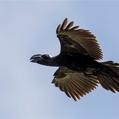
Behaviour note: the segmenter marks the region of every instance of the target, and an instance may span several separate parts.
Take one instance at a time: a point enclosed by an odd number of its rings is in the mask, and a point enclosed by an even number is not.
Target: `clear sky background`
[[[104,60],[114,60],[115,62],[119,62],[119,1],[113,1],[102,0],[98,1],[94,0],[87,1],[73,0],[72,1],[64,0],[51,1],[49,0],[29,2],[21,0],[23,2],[8,1],[10,2],[0,2],[0,119],[119,119],[119,93],[113,94],[112,92],[104,90],[100,85],[97,89],[89,94],[83,97],[77,102],[67,97],[57,88],[51,84],[53,78],[53,74],[57,68],[51,67],[42,66],[37,64],[30,63],[29,59],[33,54],[42,53],[47,53],[53,55],[53,56],[59,53],[60,49],[59,41],[57,40],[55,30],[58,24],[61,23],[64,19],[66,17],[74,21],[76,25],[80,25],[82,29],[83,28],[91,30],[96,36],[98,41],[100,44],[104,54]]]

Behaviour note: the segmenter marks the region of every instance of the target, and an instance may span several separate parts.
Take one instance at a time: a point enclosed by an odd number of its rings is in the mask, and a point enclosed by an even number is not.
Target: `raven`
[[[78,27],[80,26],[73,26],[74,22],[73,21],[69,22],[67,18],[65,18],[62,24],[59,24],[56,30],[56,33],[60,43],[61,47],[60,53],[56,56],[52,57],[47,54],[43,54],[43,55],[40,54],[34,55],[30,58],[31,62],[32,62],[48,66],[54,66],[59,67],[55,73],[54,74],[54,78],[52,82],[53,83],[54,83],[56,87],[59,87],[61,91],[65,92],[65,94],[69,97],[74,99],[75,101],[79,99],[83,96],[95,89],[98,84],[102,84],[102,87],[115,93],[115,92],[119,92],[119,63],[114,63],[113,61],[99,62],[98,60],[102,59],[103,55],[95,36],[88,30],[82,29]]]

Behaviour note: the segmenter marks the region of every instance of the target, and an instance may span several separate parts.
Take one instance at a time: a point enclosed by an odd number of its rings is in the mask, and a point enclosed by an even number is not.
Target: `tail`
[[[107,90],[109,90],[115,93],[115,92],[119,92],[119,63],[115,63],[112,61],[108,61],[106,62],[102,62],[102,68],[99,69],[96,74],[98,78],[99,82],[102,86],[104,88]]]

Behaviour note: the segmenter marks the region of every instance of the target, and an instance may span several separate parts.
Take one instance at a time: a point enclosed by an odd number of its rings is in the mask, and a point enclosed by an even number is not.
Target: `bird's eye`
[[[46,54],[41,56],[45,59],[49,59],[49,55]]]

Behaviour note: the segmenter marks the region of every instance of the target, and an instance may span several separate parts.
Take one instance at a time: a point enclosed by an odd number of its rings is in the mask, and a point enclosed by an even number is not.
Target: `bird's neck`
[[[60,66],[60,56],[59,55],[57,56],[51,57],[49,61],[47,62],[47,66],[54,66],[55,67]]]
[[[70,57],[65,55],[59,54],[59,55],[52,57],[51,58],[49,62],[48,63],[49,66],[66,66],[71,65],[71,63],[70,59],[71,61]]]

